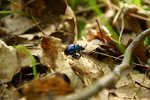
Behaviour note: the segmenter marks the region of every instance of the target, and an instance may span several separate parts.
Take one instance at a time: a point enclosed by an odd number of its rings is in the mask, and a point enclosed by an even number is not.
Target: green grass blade
[[[34,79],[37,79],[37,73],[36,64],[36,60],[35,59],[26,47],[18,45],[19,46],[13,46],[16,48],[26,51],[29,57],[31,57],[32,63],[32,69],[34,77]]]
[[[123,44],[119,42],[119,36],[118,35],[111,26],[105,18],[104,14],[102,12],[98,7],[96,3],[96,0],[89,0],[89,4],[92,8],[94,12],[98,15],[101,20],[100,20],[106,27],[109,31],[111,35],[111,36],[115,41],[118,48],[121,53],[124,53],[125,49],[126,48],[122,45]]]
[[[141,7],[142,7],[141,0],[132,0],[132,4],[133,3],[138,6]]]

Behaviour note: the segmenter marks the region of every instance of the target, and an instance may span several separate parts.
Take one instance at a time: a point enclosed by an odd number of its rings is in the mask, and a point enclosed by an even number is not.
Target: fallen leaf
[[[83,85],[81,80],[75,73],[72,69],[69,63],[66,59],[67,59],[63,52],[61,51],[64,51],[65,48],[61,42],[60,39],[56,38],[55,38],[51,36],[50,38],[46,38],[44,37],[41,43],[42,51],[43,49],[41,56],[41,60],[45,65],[49,67],[49,69],[60,73],[63,73],[68,76],[71,82],[71,86],[74,87],[82,87]]]
[[[33,22],[28,18],[28,17],[15,14],[11,15],[9,15],[5,17],[3,17],[2,20],[1,18],[2,24],[4,24],[3,28],[6,28],[8,33],[14,34],[19,35],[17,34],[22,34],[26,31],[34,26]]]
[[[19,66],[17,57],[16,50],[11,46],[7,46],[4,42],[0,40],[0,83],[3,83],[10,82],[15,74],[17,73],[20,68],[20,66]]]
[[[141,88],[139,92],[137,94],[138,98],[142,100],[143,99],[147,98],[149,100],[150,98],[150,90],[143,88]]]
[[[22,3],[22,9],[30,13],[28,14],[31,14],[32,13],[28,10],[32,11],[33,16],[36,20],[38,25],[43,28],[43,31],[45,31],[44,28],[49,28],[48,35],[49,33],[49,35],[53,33],[53,37],[54,36],[59,38],[62,39],[63,43],[68,44],[74,43],[77,37],[77,30],[76,19],[74,14],[71,8],[71,6],[70,8],[65,0],[57,0],[53,1],[45,0],[23,0]],[[50,30],[52,25],[55,27],[55,30],[51,31]],[[30,23],[30,25],[28,25],[30,28],[31,30],[32,26],[31,28],[30,26],[34,23]],[[63,40],[65,39],[65,43]],[[23,30],[22,34],[24,32]],[[59,33],[58,35],[56,34]],[[27,29],[26,31],[28,31]],[[49,32],[53,32],[51,33]],[[65,38],[64,37],[65,34]],[[32,22],[32,19],[31,20]],[[46,27],[43,27],[44,26]]]
[[[141,21],[137,18],[131,16],[130,14],[134,14],[137,15],[138,14],[138,10],[139,10],[136,6],[132,5],[125,5],[121,14],[123,14],[124,17],[122,18],[124,19],[118,18],[119,19],[115,22],[115,26],[117,27],[117,29],[121,30],[122,23],[122,19],[123,21],[124,27],[124,31],[128,31],[137,32],[141,31],[140,22]]]
[[[150,81],[148,77],[146,76],[144,76],[146,75],[138,72],[139,73],[135,73],[132,71],[131,73],[130,71],[130,76],[132,80],[137,82],[143,85],[144,86],[148,87],[149,89],[150,87]]]
[[[25,41],[27,41],[27,38],[21,37],[17,35],[11,34],[7,33],[9,34],[6,34],[2,36],[1,37],[6,44],[9,45],[17,45],[23,43]]]
[[[133,32],[131,33],[126,33],[122,34],[121,41],[123,44],[123,45],[127,46],[129,41],[129,40],[133,39],[131,40],[136,39],[134,38],[138,35],[137,34]]]
[[[0,96],[0,100],[18,100],[20,97],[20,95],[16,88],[12,85],[10,84],[4,84],[0,85],[0,92],[1,90]]]
[[[53,37],[49,37],[49,38],[44,37],[42,40],[41,45],[43,51],[42,54],[42,60],[44,64],[45,62],[45,64],[50,66],[48,67],[55,68],[57,67],[56,62],[57,59],[59,54],[61,53],[61,43],[59,39]]]
[[[140,43],[133,51],[133,56],[139,61],[137,62],[141,62],[141,61],[145,63],[146,64],[149,57],[148,56],[147,54],[146,56],[147,48],[144,44],[144,41]]]
[[[43,13],[46,8],[45,7],[45,0],[22,0],[22,9],[27,10],[28,12],[29,8],[32,12],[33,16],[40,17],[41,17],[42,14],[45,14]]]
[[[68,5],[65,12],[65,13],[62,19],[62,27],[63,25],[62,30],[66,30],[62,32],[62,31],[53,32],[52,35],[53,36],[61,39],[62,41],[62,43],[67,44],[65,45],[71,44],[75,42],[77,38],[77,31],[76,18],[72,10]]]
[[[31,66],[33,61],[32,60],[32,56],[26,47],[20,46],[16,46],[16,51],[18,59],[18,62],[21,67]]]
[[[26,86],[23,90],[24,95],[26,96],[27,100],[36,100],[41,98],[46,97],[50,99],[52,99],[54,96],[59,95],[66,95],[73,92],[74,91],[70,84],[64,79],[60,73],[56,73],[56,74],[46,76],[40,79],[34,80],[29,83],[28,86]]]
[[[130,98],[131,99],[134,95],[138,89],[135,85],[134,83],[130,83],[130,84],[125,85],[116,89],[117,90],[114,90],[116,95],[119,97],[124,98]]]

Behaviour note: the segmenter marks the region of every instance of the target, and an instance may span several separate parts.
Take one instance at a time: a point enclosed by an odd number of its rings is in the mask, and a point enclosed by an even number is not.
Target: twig
[[[150,19],[136,14],[129,13],[129,15],[135,18],[136,18],[150,22]]]
[[[124,59],[117,57],[115,57],[115,56],[104,53],[94,51],[90,51],[91,52],[102,55],[108,57],[116,59],[114,60],[118,60],[122,61]],[[133,62],[131,62],[129,63],[137,66],[140,66],[150,69],[150,67],[147,65],[137,63]],[[88,51],[89,50],[86,50],[84,51]]]
[[[150,88],[145,86],[140,83],[136,81],[135,80],[135,84],[136,84],[149,90],[150,90]]]
[[[86,100],[93,96],[97,94],[104,88],[111,88],[115,86],[115,85],[119,80],[122,72],[129,68],[129,65],[132,53],[134,48],[136,48],[140,42],[144,40],[146,37],[150,35],[150,28],[145,31],[141,32],[142,33],[138,35],[128,47],[125,52],[123,60],[121,64],[116,66],[114,70],[114,71],[107,75],[106,75],[103,77],[97,80],[96,83],[95,83],[89,87],[84,89],[79,93],[74,93],[63,98],[63,100]],[[60,99],[62,100],[62,98]]]
[[[119,44],[121,41],[122,36],[124,29],[124,14],[122,13],[120,17],[121,17],[121,22],[122,26],[121,24],[121,29],[119,39]]]
[[[29,8],[28,7],[29,12],[34,23],[42,33],[45,37],[48,37],[42,29],[38,24],[34,17],[33,18],[32,10]]]

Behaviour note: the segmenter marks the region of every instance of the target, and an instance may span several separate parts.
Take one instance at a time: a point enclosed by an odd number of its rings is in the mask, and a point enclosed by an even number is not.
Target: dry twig
[[[134,48],[136,48],[140,42],[144,40],[146,37],[150,35],[150,28],[148,29],[147,30],[140,33],[133,41],[128,47],[125,52],[124,55],[124,56],[123,60],[121,64],[116,66],[114,70],[114,71],[107,75],[103,77],[96,81],[96,83],[95,83],[89,87],[84,89],[79,93],[74,93],[65,97],[64,99],[63,97],[63,100],[86,100],[91,97],[97,94],[104,88],[111,88],[115,86],[115,85],[119,80],[122,72],[129,68],[129,65],[132,53]],[[62,100],[62,97],[61,99]]]

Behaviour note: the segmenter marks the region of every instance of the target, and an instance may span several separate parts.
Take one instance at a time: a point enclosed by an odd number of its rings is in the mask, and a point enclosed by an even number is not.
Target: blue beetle
[[[85,47],[83,47],[77,44],[72,44],[68,45],[64,52],[66,56],[67,55],[71,55],[73,58],[78,59],[81,57],[81,52],[82,54],[84,49],[85,51]]]

